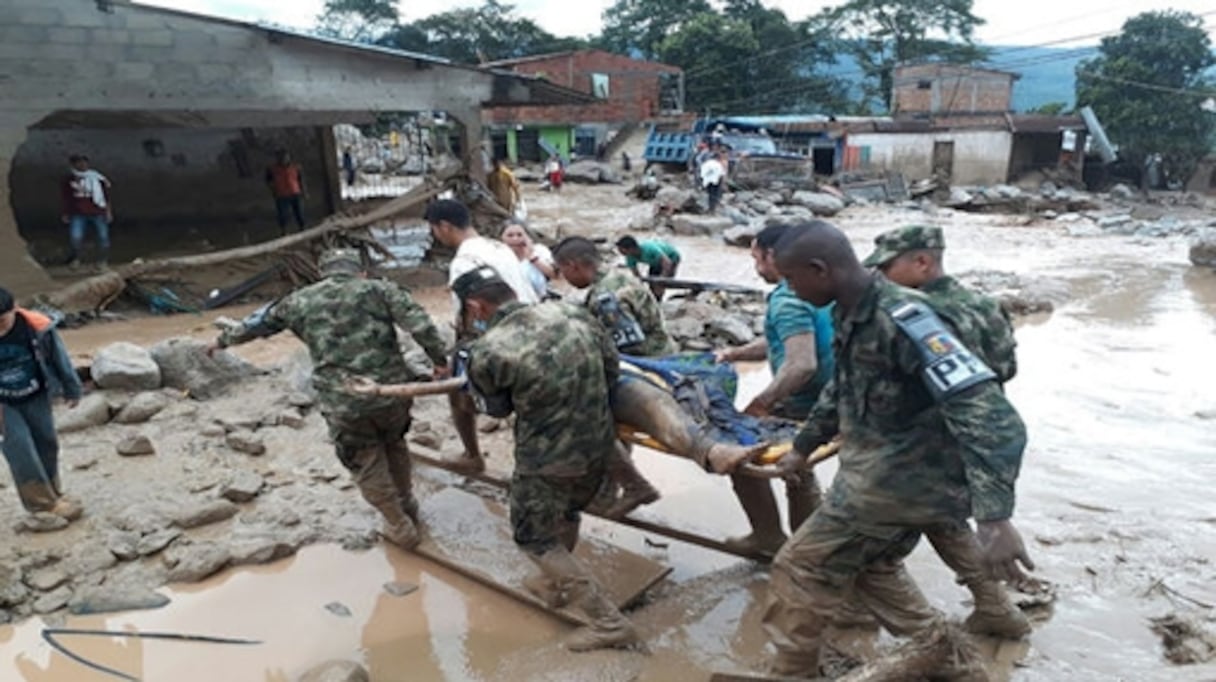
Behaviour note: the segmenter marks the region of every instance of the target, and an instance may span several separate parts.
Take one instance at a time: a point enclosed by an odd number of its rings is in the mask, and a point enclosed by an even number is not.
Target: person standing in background
[[[113,217],[110,195],[111,183],[105,176],[90,167],[89,158],[81,153],[70,156],[70,173],[61,181],[62,221],[70,227],[70,255],[68,262],[73,269],[79,266],[81,252],[88,227],[92,225],[96,233],[98,254],[97,264],[100,269],[107,266],[110,247],[109,227]]]
[[[307,197],[301,167],[292,161],[290,154],[287,150],[279,150],[276,154],[276,162],[266,169],[265,181],[274,196],[278,223],[283,236],[288,234],[287,225],[290,211],[293,215],[298,228],[304,230],[304,219],[302,213],[302,198]]]

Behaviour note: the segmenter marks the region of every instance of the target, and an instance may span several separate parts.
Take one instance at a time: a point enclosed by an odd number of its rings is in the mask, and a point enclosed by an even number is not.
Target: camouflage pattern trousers
[[[580,476],[550,476],[538,474],[514,474],[511,481],[509,499],[509,514],[515,543],[524,551],[537,556],[542,555],[560,545],[572,551],[577,542],[581,511],[592,501],[603,482],[606,469],[601,465]]]
[[[338,458],[351,473],[353,479],[366,501],[382,513],[391,524],[398,524],[402,513],[416,520],[418,511],[411,485],[411,466],[408,449],[404,437],[410,425],[410,403],[404,403],[357,416],[333,413],[325,415]]]
[[[850,628],[865,624],[870,614],[893,635],[906,637],[928,632],[941,621],[941,614],[931,607],[901,562],[914,549],[920,538],[920,530],[897,527],[879,527],[859,523],[831,507],[830,503],[820,507],[780,550],[772,566],[771,582],[762,623],[768,637],[778,651],[771,671],[792,676],[817,677],[822,649],[847,651],[855,647],[848,639]]]

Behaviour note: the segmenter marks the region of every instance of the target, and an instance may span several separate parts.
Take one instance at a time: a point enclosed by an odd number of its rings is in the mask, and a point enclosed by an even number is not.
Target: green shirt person
[[[679,251],[673,246],[665,241],[656,239],[639,241],[631,236],[624,236],[616,242],[617,251],[626,257],[626,266],[636,275],[640,276],[638,265],[644,263],[647,267],[647,276],[652,277],[675,278],[681,259]],[[651,283],[651,290],[657,299],[661,301],[665,292],[665,287]]]

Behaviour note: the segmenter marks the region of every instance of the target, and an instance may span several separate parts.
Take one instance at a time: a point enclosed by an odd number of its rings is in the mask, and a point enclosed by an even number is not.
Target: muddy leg
[[[957,526],[941,526],[928,531],[926,535],[943,562],[957,574],[958,579],[973,595],[974,609],[967,619],[965,625],[967,630],[974,633],[1013,639],[1019,639],[1031,633],[1031,625],[1024,613],[1012,602],[1001,583],[990,578],[984,569],[979,557],[979,549],[974,534],[969,525],[964,523]]]
[[[608,477],[613,483],[613,488],[620,487],[620,497],[603,513],[606,517],[615,519],[622,518],[638,507],[652,503],[660,499],[660,493],[638,470],[632,459],[629,445],[618,441],[608,460]]]
[[[384,536],[390,541],[404,549],[412,549],[420,540],[419,532],[412,518],[404,511],[397,484],[392,474],[389,462],[389,452],[384,445],[356,449],[340,449],[339,456],[351,472],[355,482],[366,501],[380,512],[385,519]]]
[[[775,555],[787,538],[782,531],[777,503],[769,480],[735,474],[730,477],[736,495],[750,523],[752,530],[749,535],[730,538],[726,539],[726,545],[736,552]]]
[[[481,472],[485,470],[485,462],[479,446],[476,425],[476,413],[471,396],[464,393],[454,393],[449,395],[449,399],[454,426],[464,448],[464,453],[457,465],[461,468],[473,472]]]
[[[810,471],[803,471],[795,483],[786,482],[786,494],[788,505],[789,523],[791,532],[795,531],[807,520],[822,501],[822,492],[814,473]]]

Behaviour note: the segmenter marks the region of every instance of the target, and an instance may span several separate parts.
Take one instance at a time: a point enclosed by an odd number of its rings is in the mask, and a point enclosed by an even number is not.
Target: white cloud
[[[1058,41],[1101,32],[1116,32],[1127,18],[1139,13],[1162,8],[1159,0],[1072,0],[1065,4],[1054,0],[975,0],[975,13],[988,21],[977,35],[983,42],[1003,44],[1038,44]],[[145,3],[244,20],[263,20],[303,28],[312,26],[324,0],[140,0]],[[585,36],[600,31],[602,12],[612,4],[612,0],[514,0],[517,11],[553,33],[561,35]],[[403,0],[400,4],[404,20],[410,21],[449,9],[481,5],[482,0]],[[765,4],[782,9],[791,20],[801,20],[839,2],[820,0],[766,0]],[[1209,0],[1170,0],[1171,8],[1199,13],[1216,9]],[[1215,14],[1204,19],[1216,27]],[[1097,38],[1088,38],[1082,43],[1095,43]]]

